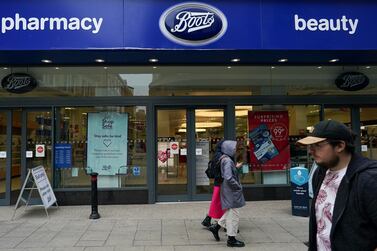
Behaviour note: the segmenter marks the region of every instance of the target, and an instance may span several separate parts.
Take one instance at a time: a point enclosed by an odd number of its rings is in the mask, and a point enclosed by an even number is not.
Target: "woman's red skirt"
[[[226,210],[222,210],[220,194],[221,188],[220,186],[214,186],[214,188],[211,202],[208,214],[211,218],[219,219],[222,217]]]

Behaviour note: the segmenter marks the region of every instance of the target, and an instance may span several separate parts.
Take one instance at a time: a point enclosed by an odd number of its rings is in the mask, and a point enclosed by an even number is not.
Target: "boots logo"
[[[337,87],[342,90],[349,91],[357,91],[362,89],[366,87],[369,83],[369,78],[365,75],[363,73],[355,72],[346,72],[337,77],[336,82]]]
[[[9,92],[19,94],[28,92],[34,89],[37,85],[37,81],[31,76],[27,74],[23,73],[13,73],[8,75],[3,78],[1,84],[4,89]]]
[[[179,44],[193,46],[202,46],[214,42],[223,36],[227,28],[227,20],[224,14],[218,9],[209,5],[201,3],[193,3],[189,2],[189,3],[178,4],[168,9],[161,15],[159,23],[161,32],[169,39],[174,42]]]

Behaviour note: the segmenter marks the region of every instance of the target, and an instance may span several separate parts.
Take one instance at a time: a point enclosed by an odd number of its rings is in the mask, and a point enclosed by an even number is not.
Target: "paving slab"
[[[194,251],[231,250],[226,245],[227,236],[224,231],[220,230],[220,242],[215,241],[212,233],[202,226],[201,222],[208,211],[209,202],[185,202],[181,203],[163,203],[136,205],[99,205],[99,212],[102,218],[95,220],[88,219],[91,211],[90,206],[61,206],[56,209],[49,210],[49,217],[46,217],[43,209],[18,210],[16,217],[12,221],[13,207],[0,207],[0,251],[36,250],[41,251],[124,251]],[[285,250],[306,251],[307,247],[302,243],[308,240],[308,218],[291,216],[291,201],[261,201],[257,202],[248,202],[240,211],[240,233],[237,238],[244,241],[246,245],[242,250],[264,251],[277,250]]]

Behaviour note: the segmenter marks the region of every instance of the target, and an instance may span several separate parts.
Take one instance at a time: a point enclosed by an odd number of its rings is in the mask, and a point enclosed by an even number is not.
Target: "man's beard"
[[[339,156],[334,156],[332,159],[326,162],[316,163],[323,168],[327,169],[326,170],[334,167],[338,165],[340,160]]]

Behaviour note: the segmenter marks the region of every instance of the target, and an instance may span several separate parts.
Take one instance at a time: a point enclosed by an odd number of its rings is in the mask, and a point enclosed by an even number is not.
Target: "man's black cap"
[[[328,139],[335,140],[341,140],[353,144],[354,142],[353,132],[345,125],[343,123],[333,120],[326,120],[320,122],[314,126],[314,130],[309,136],[297,141],[297,143],[301,144],[306,145],[314,144]]]

